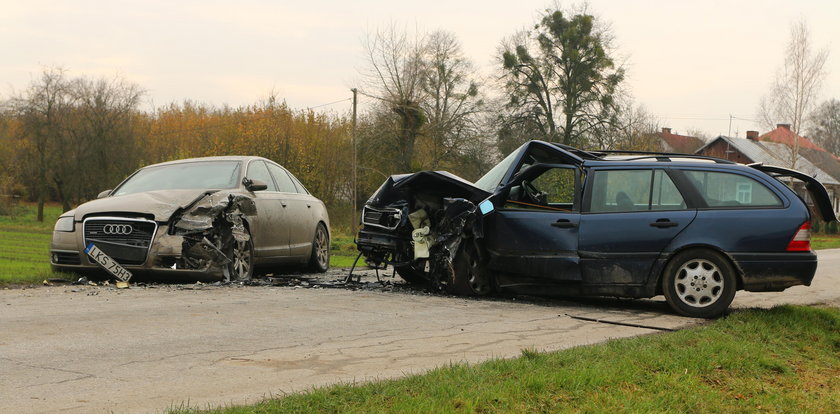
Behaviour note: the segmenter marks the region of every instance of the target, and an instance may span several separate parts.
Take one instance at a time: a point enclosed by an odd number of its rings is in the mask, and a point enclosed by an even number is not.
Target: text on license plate
[[[113,275],[119,280],[127,282],[129,281],[132,275],[129,271],[124,268],[115,260],[107,255],[92,243],[89,243],[85,249],[85,251],[93,260],[107,271]]]

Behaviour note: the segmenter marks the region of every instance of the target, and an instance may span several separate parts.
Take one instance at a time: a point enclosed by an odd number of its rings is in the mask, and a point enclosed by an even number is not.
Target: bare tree
[[[57,142],[64,133],[63,127],[72,105],[73,98],[69,92],[69,83],[65,77],[65,70],[61,68],[46,68],[42,73],[40,79],[33,81],[25,92],[11,99],[11,107],[21,123],[21,138],[27,141],[24,150],[33,161],[28,172],[34,177],[37,196],[37,221],[43,221],[44,204],[49,195],[50,181],[54,173],[54,161],[63,155],[56,151]]]
[[[811,128],[809,129],[811,137],[828,151],[835,155],[840,154],[840,100],[836,99],[832,99],[822,103],[811,115],[810,120]]]
[[[398,149],[397,160],[399,167],[405,171],[411,171],[415,144],[421,128],[427,121],[420,104],[426,95],[423,86],[423,52],[424,38],[418,35],[415,39],[409,38],[405,31],[399,31],[393,24],[390,28],[378,30],[366,38],[365,49],[367,54],[368,66],[366,74],[367,85],[371,90],[370,95],[379,100],[384,107],[396,115],[397,119],[396,125],[398,129],[395,144]]]
[[[425,98],[420,105],[426,115],[427,121],[423,139],[428,153],[427,168],[440,168],[442,163],[455,160],[464,154],[464,149],[469,140],[477,135],[479,128],[477,115],[483,111],[484,102],[479,93],[479,85],[473,77],[473,65],[463,55],[460,44],[451,33],[439,31],[428,36],[424,47],[422,80]]]
[[[769,94],[761,99],[759,110],[759,118],[766,127],[771,128],[778,123],[790,123],[792,132],[798,137],[804,129],[806,118],[816,103],[825,74],[824,68],[828,55],[827,48],[813,52],[806,20],[801,20],[792,24],[790,31],[790,38],[786,48],[783,64],[776,76]],[[796,138],[791,149],[791,167],[795,169],[799,154],[799,140]]]

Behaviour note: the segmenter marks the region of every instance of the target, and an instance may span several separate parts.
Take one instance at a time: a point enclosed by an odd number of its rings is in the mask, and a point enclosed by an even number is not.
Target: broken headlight
[[[54,227],[54,231],[73,232],[74,230],[74,216],[64,216],[58,218]]]

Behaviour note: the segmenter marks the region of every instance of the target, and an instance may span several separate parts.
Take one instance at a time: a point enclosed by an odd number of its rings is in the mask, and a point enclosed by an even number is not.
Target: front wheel
[[[312,245],[312,251],[309,262],[309,269],[314,272],[323,273],[327,271],[329,267],[330,247],[329,235],[323,223],[319,223],[316,228],[316,230]]]
[[[446,288],[449,293],[468,296],[486,296],[492,294],[494,289],[492,281],[487,273],[479,264],[478,256],[469,240],[462,242],[455,257],[453,265],[453,273],[450,282]]]
[[[728,260],[719,253],[704,249],[692,249],[677,254],[665,268],[662,282],[663,292],[668,303],[676,312],[689,317],[710,318],[718,316],[725,312],[733,300],[736,289],[736,278],[734,269]]]
[[[245,232],[248,236],[248,241],[243,241],[233,240],[232,259],[228,264],[227,272],[229,281],[246,281],[251,279],[253,274],[253,244],[249,231],[245,227]]]

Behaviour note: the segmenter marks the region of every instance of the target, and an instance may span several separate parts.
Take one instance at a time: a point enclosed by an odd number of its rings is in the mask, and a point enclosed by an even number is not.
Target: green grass
[[[36,217],[36,209],[34,205],[21,205],[14,208],[14,214],[0,217],[0,285],[13,284],[37,283],[48,278],[70,278],[70,275],[52,272],[49,263],[49,248],[54,222],[62,212],[61,206],[45,205],[44,222],[37,222]]]
[[[812,234],[812,238],[811,243],[813,249],[816,250],[825,249],[840,248],[840,235],[835,235],[825,234],[819,233],[821,234]]]
[[[549,353],[523,350],[521,357],[510,360],[495,360],[477,365],[457,364],[433,370],[429,373],[396,380],[377,381],[359,386],[341,385],[326,387],[249,406],[232,407],[208,411],[215,413],[287,413],[450,412],[454,413],[611,412],[835,412],[840,404],[840,326],[840,310],[787,306],[766,310],[741,311],[702,327],[670,333],[610,341],[602,344]],[[187,409],[177,409],[172,412],[206,412]]]
[[[332,233],[330,263],[332,267],[350,267],[358,255],[358,251],[355,244],[353,235],[336,233]]]

